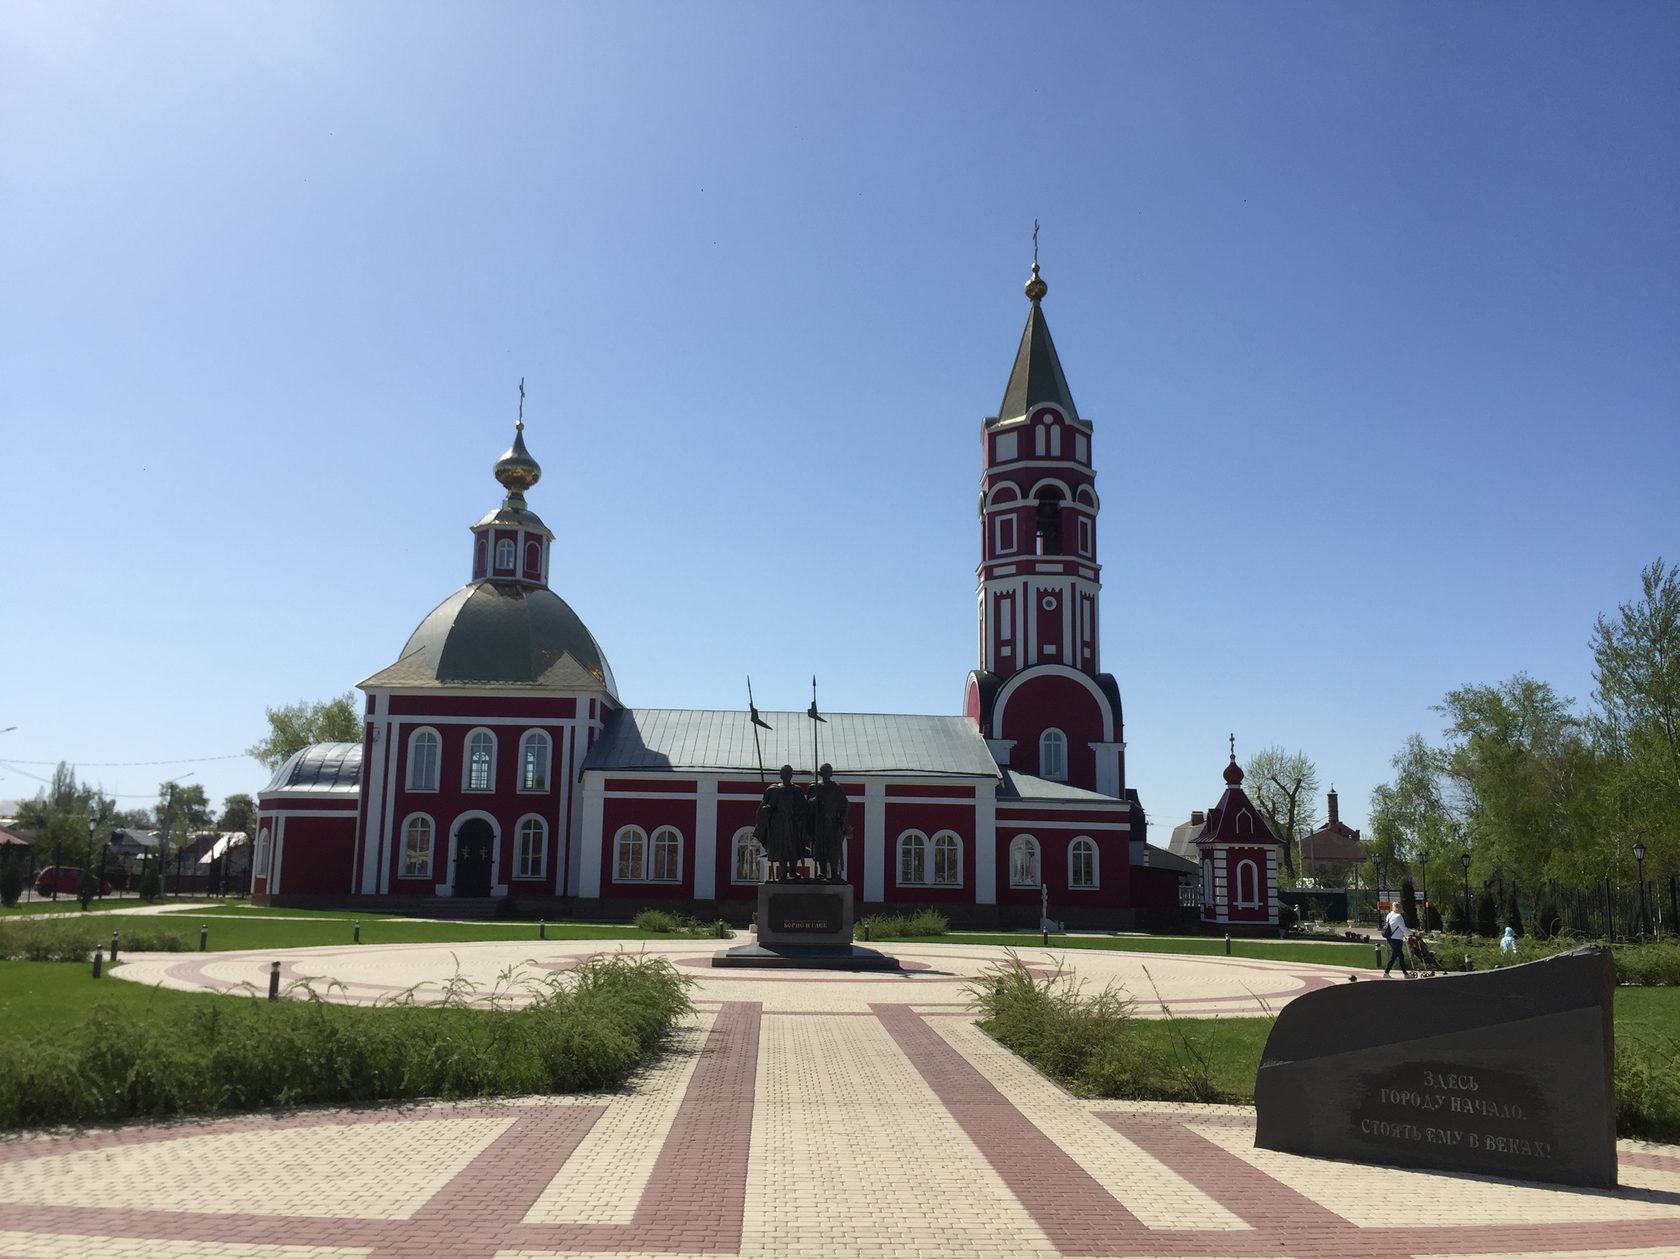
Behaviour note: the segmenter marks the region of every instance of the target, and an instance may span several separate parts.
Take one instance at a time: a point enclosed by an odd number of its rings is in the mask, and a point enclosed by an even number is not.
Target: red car
[[[76,867],[50,866],[39,871],[34,886],[38,894],[47,895],[55,892],[62,896],[76,896],[81,888],[82,870]],[[109,883],[101,878],[99,886],[99,895],[109,895],[113,890]]]

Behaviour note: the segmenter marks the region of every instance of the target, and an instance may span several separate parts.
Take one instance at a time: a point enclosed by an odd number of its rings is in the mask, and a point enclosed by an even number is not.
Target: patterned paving
[[[1070,1097],[984,1037],[963,1012],[963,990],[978,965],[960,951],[916,947],[910,977],[756,977],[694,968],[698,1013],[665,1058],[625,1094],[327,1111],[21,1137],[0,1141],[0,1256],[242,1259],[734,1255],[765,1259],[804,1256],[1280,1256],[1385,1259],[1514,1255],[1680,1256],[1680,1148],[1621,1144],[1622,1188],[1602,1193],[1310,1160],[1254,1149],[1248,1109],[1085,1102]],[[1070,960],[1087,983],[1120,983],[1151,1006],[1246,1012],[1342,977],[1318,967],[1154,957],[1115,966],[1110,955],[1079,954]],[[436,949],[299,950],[287,959],[296,978],[349,980],[339,996],[362,1000],[405,988],[440,964]],[[267,957],[138,958],[129,975],[180,986],[233,987],[266,969]],[[576,963],[583,946],[557,946],[508,958],[505,946],[455,946],[443,974],[493,982],[512,960],[544,973]],[[1038,951],[1025,959],[1050,971],[1071,959]],[[705,956],[691,943],[657,947],[681,960]]]

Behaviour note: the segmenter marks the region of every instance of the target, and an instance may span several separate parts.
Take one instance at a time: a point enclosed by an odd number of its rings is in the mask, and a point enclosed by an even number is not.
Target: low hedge
[[[336,1004],[307,989],[296,999],[219,998],[196,1007],[188,1017],[137,1022],[102,1005],[68,1034],[22,1042],[0,1077],[0,1128],[115,1122],[135,1118],[221,1113],[310,1104],[589,1091],[616,1088],[655,1051],[689,1007],[688,982],[663,958],[615,953],[589,959],[571,975],[504,976],[491,994],[480,994],[463,981],[450,985],[444,1003],[424,1007],[407,998],[371,1007]],[[533,997],[529,1004],[515,1009],[515,997]],[[483,997],[492,1009],[468,1008]]]

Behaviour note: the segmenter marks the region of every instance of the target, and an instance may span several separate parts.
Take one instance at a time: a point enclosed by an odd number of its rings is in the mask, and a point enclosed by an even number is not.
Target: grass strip
[[[58,1018],[36,1019],[30,1034],[3,1037],[8,1069],[0,1073],[0,1129],[237,1112],[309,1104],[350,1104],[381,1100],[599,1091],[619,1087],[658,1047],[689,1009],[688,982],[665,958],[614,953],[590,958],[571,974],[538,976],[509,970],[487,994],[457,980],[439,1004],[419,1005],[407,997],[372,1006],[339,1005],[307,989],[285,1001],[163,992],[119,984],[67,1026]],[[19,1000],[9,990],[0,1013],[26,1015],[63,977],[56,976]]]
[[[1254,1081],[1273,1022],[1271,1018],[1138,1018],[1136,999],[1112,985],[1090,993],[1065,971],[1038,981],[1013,954],[983,972],[968,989],[980,1012],[979,1026],[996,1040],[1077,1095],[1089,1097],[1252,1104]],[[1616,1046],[1614,1069],[1618,1136],[1680,1143],[1680,988],[1617,988],[1614,1015]]]

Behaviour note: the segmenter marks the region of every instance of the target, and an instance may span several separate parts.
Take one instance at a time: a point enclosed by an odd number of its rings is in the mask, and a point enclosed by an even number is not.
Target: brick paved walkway
[[[1360,1259],[1479,1255],[1680,1256],[1680,1148],[1621,1144],[1622,1189],[1600,1193],[1310,1160],[1253,1149],[1250,1110],[1073,1100],[981,1034],[964,1011],[963,986],[979,966],[974,950],[891,945],[916,967],[906,976],[806,977],[705,970],[712,942],[659,943],[648,950],[671,955],[697,979],[697,1016],[632,1091],[619,1095],[321,1111],[0,1140],[0,1256],[277,1259],[329,1256],[741,1255],[758,1257],[935,1256],[1356,1256]],[[1144,1001],[1190,1012],[1249,1013],[1345,975],[1297,964],[1031,950],[1022,958],[1049,971],[1066,959],[1091,983],[1119,982]],[[345,981],[341,996],[361,1000],[455,973],[483,986],[521,960],[546,973],[572,966],[590,947],[573,943],[295,950],[284,958],[290,978]],[[184,987],[266,986],[268,954],[137,957],[120,969],[132,978]]]

